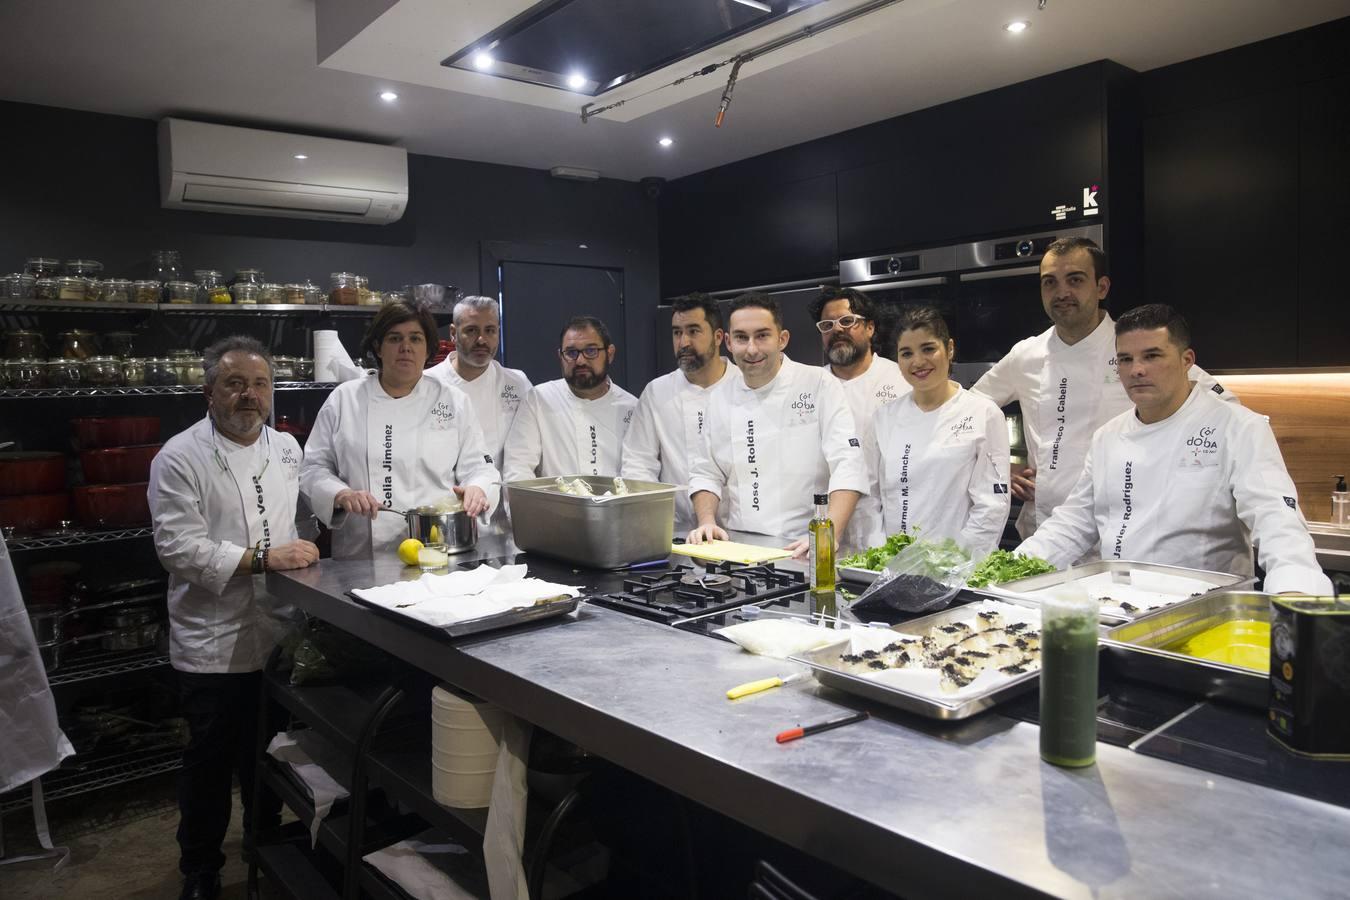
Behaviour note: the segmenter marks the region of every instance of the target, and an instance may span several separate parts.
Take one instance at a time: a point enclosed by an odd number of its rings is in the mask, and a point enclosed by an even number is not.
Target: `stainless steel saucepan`
[[[463,552],[475,547],[478,535],[477,520],[463,511],[441,511],[431,506],[423,506],[404,511],[382,507],[380,511],[403,516],[407,522],[409,538],[414,538],[425,544],[444,544],[447,553],[452,554]]]

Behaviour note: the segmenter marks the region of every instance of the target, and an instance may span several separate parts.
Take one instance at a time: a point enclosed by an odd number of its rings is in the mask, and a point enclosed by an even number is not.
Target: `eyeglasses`
[[[837,319],[831,320],[823,320],[816,323],[816,326],[822,334],[827,334],[836,329],[845,330],[849,330],[867,320],[864,316],[852,314],[847,314]]]
[[[587,360],[593,360],[601,353],[603,348],[593,347],[587,347],[582,349],[571,348],[565,349],[560,351],[561,355],[574,362],[580,357],[584,355]]]

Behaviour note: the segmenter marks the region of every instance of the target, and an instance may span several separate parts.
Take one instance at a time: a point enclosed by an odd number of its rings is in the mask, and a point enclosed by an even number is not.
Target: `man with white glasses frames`
[[[572,318],[562,330],[558,352],[562,378],[536,386],[522,403],[506,441],[503,476],[506,482],[542,477],[583,474],[613,476],[620,474],[623,441],[637,404],[637,397],[611,382],[608,372],[617,352],[603,321],[590,315]]]

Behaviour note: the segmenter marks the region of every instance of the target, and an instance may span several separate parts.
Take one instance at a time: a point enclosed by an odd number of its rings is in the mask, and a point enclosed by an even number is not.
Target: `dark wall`
[[[102,260],[108,274],[133,277],[144,272],[152,248],[180,249],[185,269],[216,268],[230,276],[236,268],[258,267],[276,282],[311,280],[326,287],[330,271],[351,271],[367,275],[376,291],[426,281],[453,284],[471,293],[480,291],[480,244],[485,241],[507,241],[576,249],[580,243],[608,259],[622,258],[625,271],[629,387],[639,389],[651,376],[652,315],[658,296],[656,203],[636,184],[612,180],[584,183],[557,180],[542,171],[410,154],[410,203],[404,218],[388,227],[166,210],[159,205],[155,122],[13,103],[0,103],[8,135],[28,135],[26,140],[7,139],[0,153],[0,271],[18,271],[28,255]],[[573,310],[539,310],[541,326],[555,331]]]

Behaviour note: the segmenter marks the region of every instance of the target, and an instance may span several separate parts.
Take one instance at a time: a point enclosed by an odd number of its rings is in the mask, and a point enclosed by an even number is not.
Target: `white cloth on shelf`
[[[512,716],[505,716],[498,736],[499,753],[494,776],[488,816],[485,829],[483,847],[492,900],[529,900],[527,877],[522,864],[528,793],[526,768],[532,732],[531,724]]]
[[[305,787],[314,804],[314,816],[310,825],[311,847],[317,846],[318,834],[323,820],[327,817],[336,801],[349,797],[351,793],[331,776],[326,766],[336,767],[342,765],[340,752],[308,728],[295,731],[277,733],[268,746],[267,753],[279,761],[288,765]]]
[[[458,844],[446,842],[432,830],[367,854],[362,859],[399,886],[406,893],[415,900],[475,900],[482,896],[479,881],[454,864],[466,857],[470,851]]]

